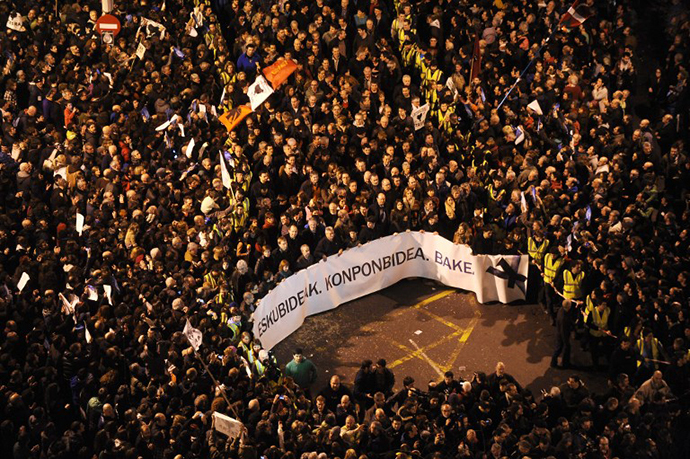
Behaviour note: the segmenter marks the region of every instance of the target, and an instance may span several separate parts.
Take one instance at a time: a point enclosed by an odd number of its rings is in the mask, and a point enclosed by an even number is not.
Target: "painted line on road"
[[[446,290],[430,297],[412,306],[412,308],[420,311],[427,315],[433,319],[457,331],[462,331],[463,329],[456,324],[452,322],[447,320],[442,317],[427,310],[423,308],[427,305],[439,300],[455,292],[455,290]]]
[[[470,321],[467,327],[464,328],[431,312],[423,308],[427,305],[446,297],[455,292],[453,289],[449,289],[427,298],[412,306],[411,309],[416,309],[455,331],[423,347],[419,347],[411,340],[410,340],[416,348],[414,351],[407,346],[392,340],[390,341],[408,354],[396,360],[388,365],[389,368],[394,368],[412,359],[417,358],[430,364],[434,370],[442,376],[444,372],[451,370],[474,329],[477,325],[481,317],[481,313],[478,309],[474,311],[474,316]],[[440,345],[449,340],[457,338],[458,338],[458,345],[450,355],[446,365],[439,365],[427,356],[426,352]],[[405,308],[401,313],[409,309]]]
[[[421,351],[414,351],[409,348],[408,347],[398,343],[394,340],[390,340],[394,344],[408,353],[404,356],[387,365],[389,369],[396,367],[412,359],[417,358],[421,355]],[[465,332],[461,329],[447,335],[436,341],[419,349],[423,352],[430,350],[456,337],[460,336]]]
[[[438,373],[441,378],[444,374],[436,363],[430,359],[422,349],[411,339],[409,339],[409,341],[432,368]]]
[[[443,366],[442,368],[444,372],[449,371],[452,369],[461,352],[469,338],[469,337],[481,318],[481,314],[479,310],[475,310],[474,316],[460,338],[458,347],[453,351],[448,361],[447,365]]]

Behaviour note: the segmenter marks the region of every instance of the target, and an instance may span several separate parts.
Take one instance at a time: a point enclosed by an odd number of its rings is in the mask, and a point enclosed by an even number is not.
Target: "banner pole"
[[[521,80],[527,71],[532,65],[537,58],[541,55],[541,52],[544,47],[551,39],[555,33],[558,29],[559,23],[553,29],[550,34],[547,38],[541,45],[535,54],[536,55],[532,58],[503,98],[496,110],[499,110],[505,102],[510,94]]]
[[[208,366],[199,353],[195,350],[195,354],[196,356],[202,364],[205,370],[211,378],[214,384],[214,386],[220,389],[221,395],[228,405],[228,407],[233,413],[236,417],[238,421],[240,420],[239,415],[229,400],[227,396],[223,387],[221,387],[219,383],[213,375]]]
[[[192,349],[194,349],[194,353],[214,383],[214,387],[217,387],[220,391],[223,398],[227,403],[229,408],[233,413],[236,416],[237,420],[240,420],[239,416],[237,412],[229,400],[227,396],[223,387],[221,387],[219,383],[214,376],[208,367],[208,366],[196,349],[195,349],[190,341],[190,345],[192,345]]]

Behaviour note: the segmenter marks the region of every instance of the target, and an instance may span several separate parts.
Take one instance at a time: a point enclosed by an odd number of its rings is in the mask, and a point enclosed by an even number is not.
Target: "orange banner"
[[[297,63],[290,59],[280,58],[273,64],[263,69],[263,73],[266,78],[271,84],[274,90],[278,88],[297,68]]]
[[[242,105],[228,111],[222,115],[218,118],[224,125],[229,132],[233,130],[244,118],[252,112],[251,108],[246,105]]]

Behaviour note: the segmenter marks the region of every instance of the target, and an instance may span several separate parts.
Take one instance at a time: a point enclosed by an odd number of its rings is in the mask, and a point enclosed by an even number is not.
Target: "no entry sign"
[[[109,14],[105,14],[98,19],[95,26],[97,32],[101,34],[110,33],[115,36],[119,33],[121,29],[121,25],[119,20],[114,16]]]

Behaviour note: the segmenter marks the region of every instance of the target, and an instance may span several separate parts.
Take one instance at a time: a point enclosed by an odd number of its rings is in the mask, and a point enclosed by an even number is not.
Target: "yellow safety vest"
[[[399,43],[401,47],[403,45],[402,44],[408,36],[416,35],[417,33],[416,29],[412,28],[411,27],[409,31],[405,31],[403,26],[401,26],[397,33],[397,38]]]
[[[598,308],[594,308],[593,312],[593,320],[594,324],[599,328],[597,329],[589,329],[591,335],[597,337],[602,337],[606,335],[602,330],[608,330],[608,320],[610,312],[610,308],[606,307],[601,315]]]
[[[437,115],[439,123],[438,126],[440,131],[444,131],[450,134],[452,133],[451,114],[455,112],[451,106],[445,113],[438,110]]]
[[[246,359],[250,365],[253,365],[255,360],[259,360],[258,359],[253,350],[253,346],[251,343],[248,347],[244,342],[240,341],[238,345],[239,348],[241,348],[244,354]]]
[[[595,308],[594,304],[591,298],[591,295],[588,295],[585,301],[585,305],[586,305],[584,313],[584,317],[585,323],[588,318],[589,315]]]
[[[392,25],[392,36],[394,37],[398,37],[399,31],[403,29],[403,22],[402,22],[397,18],[393,20]]]
[[[494,201],[498,201],[502,200],[505,194],[505,189],[499,189],[498,191],[494,190],[493,185],[494,184],[489,184],[486,188],[488,192],[489,198]]]
[[[210,283],[209,284],[212,290],[213,289],[214,289],[219,286],[219,285],[223,280],[222,275],[217,278],[214,277],[211,272],[210,272],[205,275],[204,276],[204,282]]]
[[[231,321],[231,316],[226,312],[222,310],[220,320],[222,324],[226,325],[229,329],[232,334],[231,341],[233,343],[239,338],[241,331],[239,325]]]
[[[528,237],[528,254],[537,264],[542,265],[545,253],[548,246],[548,240],[544,238],[540,244],[532,237]]]
[[[442,76],[442,71],[438,68],[434,72],[430,67],[425,70],[423,77],[423,84],[428,90],[432,89],[432,85],[434,85],[441,80]]]
[[[402,50],[402,55],[403,63],[404,67],[409,67],[413,65],[417,51],[414,47],[410,47],[407,51]]]
[[[584,278],[584,272],[580,272],[577,276],[574,276],[570,270],[565,270],[563,274],[564,285],[563,290],[563,296],[568,299],[577,299],[582,297],[582,282]]]
[[[544,281],[547,283],[553,283],[558,271],[565,261],[561,258],[555,258],[554,254],[549,253],[544,256]]]
[[[256,374],[260,377],[264,375],[266,371],[266,366],[257,358],[254,363],[255,365]]]
[[[439,104],[440,106],[438,92],[434,89],[432,90],[427,90],[424,94],[426,102],[429,103],[430,107],[432,111],[437,111]]]
[[[419,71],[420,76],[424,71],[425,67],[425,63],[421,53],[420,53],[418,49],[414,57],[414,68]]]
[[[657,338],[653,337],[651,345],[652,349],[652,359],[658,360],[659,355],[658,342]],[[644,338],[640,337],[637,342],[637,345],[640,350],[640,356],[644,356],[645,347],[644,349],[645,343]],[[642,360],[638,360],[637,364],[638,368],[642,363]],[[655,368],[658,368],[658,365],[655,361],[654,364]]]

